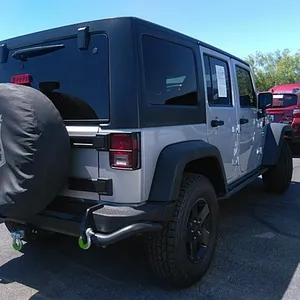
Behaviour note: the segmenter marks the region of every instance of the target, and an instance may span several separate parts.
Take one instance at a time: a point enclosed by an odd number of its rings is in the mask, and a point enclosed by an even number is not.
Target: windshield
[[[273,104],[272,106],[273,108],[288,107],[297,105],[297,99],[298,99],[297,95],[289,94],[277,94],[273,95]]]
[[[78,49],[77,38],[69,38],[57,40],[50,43],[43,43],[34,46],[30,46],[15,50],[11,50],[8,60],[0,65],[0,82],[10,82],[14,76],[29,74],[31,78],[31,82],[29,85],[43,92],[54,104],[60,113],[64,121],[81,121],[85,120],[106,121],[109,119],[109,94],[108,49],[108,40],[106,35],[102,34],[95,34],[91,36],[88,50],[82,50]]]

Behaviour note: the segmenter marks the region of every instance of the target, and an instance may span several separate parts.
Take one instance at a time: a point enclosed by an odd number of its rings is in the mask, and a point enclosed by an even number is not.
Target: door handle
[[[212,120],[211,122],[211,126],[214,127],[223,126],[224,125],[224,121],[220,120]]]
[[[240,121],[241,126],[243,124],[245,124],[249,122],[249,119],[241,118]]]

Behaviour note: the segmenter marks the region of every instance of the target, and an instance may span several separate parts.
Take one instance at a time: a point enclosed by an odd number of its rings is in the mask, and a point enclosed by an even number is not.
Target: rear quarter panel
[[[108,152],[99,152],[100,170],[100,178],[113,178],[113,196],[101,196],[101,200],[106,202],[123,203],[130,204],[139,203],[147,200],[149,195],[155,170],[157,161],[160,153],[165,147],[171,144],[184,141],[197,140],[207,141],[206,124],[193,124],[195,125],[169,126],[149,128],[145,128],[141,129],[141,170],[132,171],[116,170],[111,168],[109,164],[109,156]],[[117,130],[116,132],[127,132],[124,130]],[[132,132],[137,131],[135,128]],[[100,132],[106,132],[104,130]]]

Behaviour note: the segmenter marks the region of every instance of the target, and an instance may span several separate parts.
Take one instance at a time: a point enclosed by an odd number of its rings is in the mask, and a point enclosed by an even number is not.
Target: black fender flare
[[[268,125],[267,123],[265,134],[266,134],[264,148],[262,161],[262,165],[270,166],[271,165],[275,165],[277,161],[280,149],[281,149],[282,143],[283,140],[285,135],[289,135],[289,136],[293,135],[293,130],[291,126],[287,124],[279,123],[269,123]]]
[[[213,158],[218,167],[216,179],[221,187],[222,193],[227,194],[227,184],[225,172],[220,152],[217,147],[201,140],[196,140],[194,141],[184,141],[168,145],[162,150],[158,158],[150,191],[148,200],[158,202],[174,201],[178,198],[184,170],[188,163],[203,158]]]

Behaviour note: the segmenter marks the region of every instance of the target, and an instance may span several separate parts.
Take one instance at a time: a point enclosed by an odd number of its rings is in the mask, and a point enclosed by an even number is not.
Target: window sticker
[[[225,77],[225,68],[222,66],[217,65],[215,66],[216,70],[217,81],[218,91],[218,97],[222,98],[222,97],[226,98],[227,96],[226,78]]]

